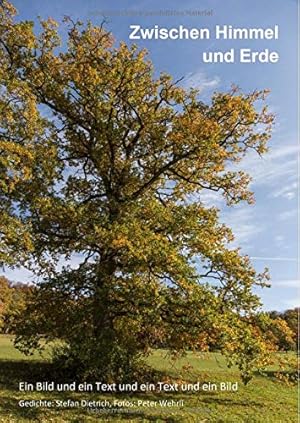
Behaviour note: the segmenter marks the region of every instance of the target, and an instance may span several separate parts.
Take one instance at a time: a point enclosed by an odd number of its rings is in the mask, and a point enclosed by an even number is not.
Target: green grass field
[[[161,380],[169,380],[175,381],[180,379],[196,383],[212,382],[217,385],[218,391],[182,392],[159,393],[155,392],[126,394],[116,393],[99,394],[95,393],[62,392],[20,392],[17,384],[21,381],[31,382],[46,379],[44,375],[51,381],[51,367],[47,357],[34,356],[28,359],[14,349],[11,338],[7,336],[0,336],[0,422],[96,422],[100,421],[115,422],[224,422],[232,423],[239,422],[255,422],[280,423],[297,422],[297,389],[295,385],[288,385],[270,376],[257,376],[246,386],[242,385],[237,369],[228,369],[225,365],[224,359],[218,354],[210,353],[199,357],[191,353],[186,357],[175,362],[171,361],[162,350],[156,351],[148,359],[149,364],[161,374]],[[46,400],[53,401],[54,406],[48,407],[21,407],[18,402],[22,400]],[[111,408],[83,407],[82,400],[96,401],[105,400],[111,404]],[[220,382],[238,382],[238,392],[219,390]],[[167,406],[158,402],[165,399],[177,401]],[[113,403],[117,401],[126,401],[120,409]],[[56,401],[66,401],[65,404],[56,403]],[[143,405],[138,405],[138,401],[144,401]]]

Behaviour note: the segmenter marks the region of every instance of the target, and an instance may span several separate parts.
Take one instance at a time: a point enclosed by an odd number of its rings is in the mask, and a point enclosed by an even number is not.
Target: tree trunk
[[[113,284],[114,275],[116,268],[116,264],[112,255],[108,253],[102,258],[97,271],[97,277],[95,285],[94,304],[93,312],[94,334],[95,338],[100,340],[102,338],[113,337],[113,331],[112,320],[110,310],[110,294]]]

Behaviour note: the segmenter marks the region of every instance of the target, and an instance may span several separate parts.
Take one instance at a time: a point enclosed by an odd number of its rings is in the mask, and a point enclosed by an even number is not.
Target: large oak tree
[[[252,202],[248,175],[232,167],[249,151],[265,152],[273,119],[264,105],[265,91],[244,94],[235,88],[226,93],[215,93],[209,104],[204,104],[195,90],[185,91],[166,74],[156,76],[145,51],[122,43],[115,47],[111,35],[102,28],[66,19],[67,41],[62,47],[56,24],[52,19],[41,21],[41,31],[36,36],[32,22],[16,22],[14,7],[4,0],[0,9],[0,210],[0,260],[7,265],[22,264],[42,276],[42,281],[19,327],[17,341],[19,347],[28,350],[39,345],[40,338],[48,340],[59,338],[65,341],[62,356],[86,377],[100,376],[115,380],[133,377],[136,360],[155,346],[163,346],[176,353],[189,349],[203,350],[214,341],[231,362],[237,362],[246,381],[267,347],[262,335],[258,336],[252,321],[260,302],[252,287],[266,284],[267,273],[257,274],[249,259],[231,246],[233,235],[230,229],[219,222],[218,208],[206,206],[203,199],[206,191],[220,192],[230,207],[242,201]],[[80,264],[76,267],[58,265],[63,256],[66,261],[75,255]]]

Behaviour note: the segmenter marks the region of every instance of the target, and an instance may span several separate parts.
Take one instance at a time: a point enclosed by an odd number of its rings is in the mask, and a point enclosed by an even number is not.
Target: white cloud
[[[222,214],[223,220],[225,224],[232,228],[233,232],[235,236],[235,240],[234,245],[239,246],[245,247],[249,250],[251,247],[251,242],[264,228],[258,223],[253,209],[248,205],[244,205],[238,207],[225,210]]]
[[[299,288],[300,286],[300,281],[295,279],[296,280],[279,280],[271,281],[272,286],[278,286],[288,288]]]
[[[278,235],[275,237],[275,241],[279,243],[282,243],[280,242],[284,241],[284,237],[280,235]]]
[[[205,90],[206,89],[211,89],[217,87],[220,83],[220,78],[217,76],[210,78],[201,70],[193,73],[192,72],[187,74],[182,83],[183,87],[187,89],[189,88],[193,88],[197,89],[201,92]]]
[[[281,193],[291,192],[295,190],[297,186],[297,155],[299,151],[299,147],[296,145],[285,145],[278,147],[273,147],[266,155],[261,158],[254,152],[250,153],[235,167],[244,170],[252,176],[254,185],[258,185],[272,187],[276,186],[276,191],[271,194],[274,197],[281,195]],[[281,187],[277,187],[283,183],[284,183]]]
[[[297,209],[294,209],[290,210],[284,211],[278,214],[278,220],[284,221],[288,220],[297,216]]]
[[[266,261],[288,261],[297,262],[298,260],[297,258],[293,257],[273,257],[255,256],[251,256],[250,259],[252,260],[256,260],[261,261],[259,260]]]
[[[283,195],[283,197],[289,200],[295,198],[296,194],[293,192],[287,192],[287,193]]]
[[[200,192],[199,197],[200,201],[204,203],[206,205],[210,207],[212,206],[219,207],[225,204],[224,198],[222,197],[221,193],[213,191],[208,190],[204,190]]]
[[[286,250],[288,247],[287,242],[285,237],[281,235],[278,235],[274,237],[274,241],[276,246],[282,250]]]
[[[296,194],[297,186],[297,182],[293,182],[292,184],[287,184],[289,185],[284,186],[277,190],[271,193],[270,197],[276,198],[280,197],[285,198],[289,200],[295,198]]]

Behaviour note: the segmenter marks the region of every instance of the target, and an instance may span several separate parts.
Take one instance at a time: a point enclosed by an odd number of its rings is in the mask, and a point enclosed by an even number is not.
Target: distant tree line
[[[34,287],[20,282],[13,282],[9,281],[6,277],[0,275],[0,333],[5,334],[14,334],[17,322],[20,318],[25,307],[29,300],[30,295],[34,292]]]
[[[299,313],[299,307],[294,308],[286,310],[282,312],[276,311],[271,311],[267,313],[274,323],[273,327],[272,334],[276,339],[276,344],[280,350],[295,350],[299,351],[299,321],[298,317]],[[287,333],[286,329],[288,329],[290,332],[289,336],[283,335]]]

